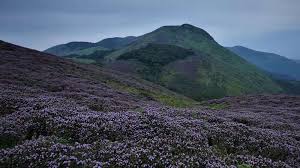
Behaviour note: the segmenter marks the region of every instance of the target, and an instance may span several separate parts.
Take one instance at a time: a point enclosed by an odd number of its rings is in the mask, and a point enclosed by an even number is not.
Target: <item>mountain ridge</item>
[[[92,54],[93,52],[101,50],[108,50],[117,49],[125,46],[134,41],[137,38],[134,36],[129,36],[125,37],[119,37],[107,38],[95,43],[91,42],[76,41],[57,45],[44,50],[44,52],[60,56],[65,56],[73,54],[84,55]],[[82,51],[88,49],[94,48],[93,50],[86,52]]]

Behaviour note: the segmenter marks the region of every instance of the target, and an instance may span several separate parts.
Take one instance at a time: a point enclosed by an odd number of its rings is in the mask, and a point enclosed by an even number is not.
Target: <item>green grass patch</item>
[[[139,89],[118,83],[118,82],[111,81],[110,80],[109,85],[121,90],[146,98],[150,100],[154,100],[166,105],[174,107],[190,107],[194,105],[196,105],[196,103],[194,100],[186,98],[181,96],[173,95],[169,95],[165,93],[160,93],[157,91],[146,91],[148,90]]]
[[[219,110],[228,108],[229,105],[225,103],[216,104],[218,103],[215,103],[206,105],[209,109],[215,110]]]

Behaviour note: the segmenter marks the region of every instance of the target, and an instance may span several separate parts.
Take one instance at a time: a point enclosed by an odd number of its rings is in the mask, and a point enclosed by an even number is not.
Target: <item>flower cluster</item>
[[[138,110],[104,111],[96,111],[75,101],[56,95],[43,94],[36,97],[23,98],[22,101],[11,101],[7,103],[5,95],[1,97],[1,107],[7,107],[13,109],[13,113],[5,113],[0,120],[0,128],[1,142],[4,147],[0,152],[0,164],[9,167],[58,167],[62,166],[71,167],[122,167],[126,166],[139,167],[180,167],[184,166],[193,167],[234,167],[242,164],[257,167],[294,167],[300,166],[299,117],[299,108],[283,106],[279,108],[270,106],[252,108],[244,107],[239,109],[235,108],[217,110],[201,107],[182,109],[167,107],[155,103],[143,104]]]

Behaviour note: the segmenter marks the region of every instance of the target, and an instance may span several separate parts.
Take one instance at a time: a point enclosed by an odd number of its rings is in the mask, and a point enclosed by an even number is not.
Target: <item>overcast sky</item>
[[[184,23],[188,23],[204,29],[210,33],[220,44],[227,46],[242,45],[253,49],[277,53],[292,58],[300,59],[300,0],[189,0],[1,0],[0,5],[0,39],[6,41],[32,48],[42,50],[55,45],[72,41],[89,41],[94,42],[99,41],[104,38],[116,36],[142,35],[164,25],[180,25]]]

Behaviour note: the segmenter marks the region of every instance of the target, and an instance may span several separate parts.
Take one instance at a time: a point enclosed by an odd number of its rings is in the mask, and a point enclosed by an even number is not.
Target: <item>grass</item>
[[[158,95],[154,95],[155,99],[158,101],[163,103],[164,104],[174,107],[182,107],[182,108],[186,107],[190,107],[196,105],[196,102],[191,100],[187,100],[182,98],[178,98],[174,96],[170,96],[162,94],[156,94]]]
[[[229,105],[225,103],[218,103],[206,104],[202,103],[202,105],[210,109],[215,110],[220,110],[225,109],[229,107]]]
[[[163,92],[155,91],[154,90],[150,91],[136,88],[128,86],[129,85],[124,85],[120,83],[112,81],[109,81],[109,85],[121,90],[125,91],[129,93],[137,95],[148,99],[157,101],[165,105],[171,106],[174,107],[182,107],[180,108],[186,107],[190,107],[196,105],[197,102],[193,100],[182,96],[170,94],[170,95]]]

